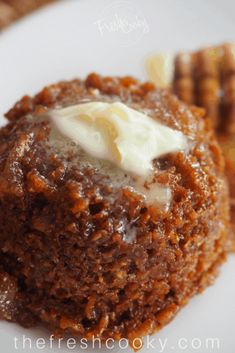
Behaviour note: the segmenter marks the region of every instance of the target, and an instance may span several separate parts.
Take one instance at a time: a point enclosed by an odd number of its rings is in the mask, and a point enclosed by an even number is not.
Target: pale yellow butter
[[[167,153],[173,152],[185,149],[187,145],[187,139],[181,132],[173,130],[150,117],[144,113],[131,108],[120,102],[109,103],[105,102],[90,102],[88,103],[83,103],[61,109],[54,110],[49,113],[50,119],[59,131],[62,134],[76,143],[88,154],[99,159],[110,161],[123,170],[137,176],[148,176],[151,172],[153,168],[152,163],[153,159],[157,158]]]
[[[145,66],[147,73],[148,79],[154,83],[157,87],[165,88],[166,87],[170,87],[172,83],[173,78],[174,66],[174,55],[169,53],[156,53],[151,55],[146,59]]]

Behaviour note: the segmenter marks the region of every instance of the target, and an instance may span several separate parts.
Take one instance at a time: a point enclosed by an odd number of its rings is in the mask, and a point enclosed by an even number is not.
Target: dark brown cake
[[[56,0],[0,0],[0,30],[4,28],[20,18],[30,13],[35,10],[52,2]]]
[[[168,323],[182,306],[195,294],[202,290],[213,281],[218,267],[225,258],[229,216],[227,186],[224,177],[224,161],[212,130],[206,119],[202,119],[204,112],[200,108],[188,107],[166,91],[157,91],[151,83],[142,84],[130,77],[119,78],[101,77],[93,73],[84,81],[76,80],[57,84],[47,87],[34,97],[24,97],[6,115],[9,122],[0,132],[0,264],[9,281],[15,283],[13,297],[17,298],[13,315],[7,318],[28,326],[41,322],[58,334],[90,338],[94,335],[103,339],[127,337],[131,343],[134,338],[152,333]],[[72,152],[63,154],[49,142],[51,130],[49,123],[44,117],[49,108],[69,106],[82,101],[121,101],[140,111],[147,109],[151,117],[170,127],[183,132],[190,142],[188,151],[169,154],[154,161],[155,182],[171,188],[173,199],[168,210],[147,205],[141,196],[125,187],[117,187],[111,175],[106,175],[96,168],[86,167],[73,162],[80,159]]]

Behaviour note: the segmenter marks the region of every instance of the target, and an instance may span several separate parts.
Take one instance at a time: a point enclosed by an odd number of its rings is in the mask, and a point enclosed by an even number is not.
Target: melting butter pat
[[[154,83],[158,87],[162,87],[162,88],[171,86],[173,77],[174,65],[174,55],[169,53],[157,53],[148,57],[145,64],[146,69],[148,77],[148,79]]]
[[[110,161],[123,170],[138,176],[147,176],[153,168],[152,163],[153,159],[157,158],[167,153],[185,149],[187,144],[185,136],[180,132],[165,126],[142,112],[135,110],[120,102],[109,103],[105,102],[90,102],[75,105],[60,109],[54,110],[49,113],[51,120],[61,134],[69,138],[81,147],[85,152],[94,157],[104,160]]]

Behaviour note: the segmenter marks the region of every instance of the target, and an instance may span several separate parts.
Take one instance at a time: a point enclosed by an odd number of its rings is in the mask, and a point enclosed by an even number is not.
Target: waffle
[[[174,67],[173,90],[180,99],[188,103],[197,105],[205,108],[208,115],[211,119],[215,128],[222,132],[231,133],[235,133],[235,44],[221,44],[223,45],[203,49],[192,53],[180,53],[175,56]]]
[[[205,108],[207,112],[207,116],[211,119],[213,125],[216,130],[218,139],[225,155],[226,171],[230,186],[231,212],[231,217],[233,233],[235,234],[235,44],[221,44],[223,45],[203,49],[192,53],[180,53],[175,56],[174,61],[174,70],[172,87],[175,94],[182,100],[190,104],[194,104]],[[235,250],[234,239],[231,243],[231,249]]]

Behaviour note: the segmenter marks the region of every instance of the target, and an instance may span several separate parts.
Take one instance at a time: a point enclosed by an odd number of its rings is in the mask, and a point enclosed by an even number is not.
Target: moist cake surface
[[[0,247],[1,287],[10,301],[10,307],[0,304],[0,317],[29,326],[39,323],[45,324],[56,334],[90,338],[97,336],[103,339],[127,337],[131,343],[134,338],[155,332],[170,321],[181,307],[187,303],[191,296],[201,291],[214,280],[218,266],[225,260],[229,217],[227,185],[224,176],[224,161],[219,147],[207,119],[202,119],[204,113],[202,109],[187,106],[166,91],[159,91],[150,83],[141,83],[131,77],[113,78],[90,74],[85,81],[77,80],[48,86],[34,97],[24,97],[6,115],[10,123],[0,130]],[[46,116],[50,110],[89,101],[115,102],[120,101],[132,108],[145,113],[163,124],[184,134],[190,142],[187,150],[168,154],[153,161],[154,175],[146,190],[155,185],[171,189],[171,198],[167,208],[149,204],[141,194],[135,192],[132,177],[100,161],[89,161],[76,146],[55,135]]]

